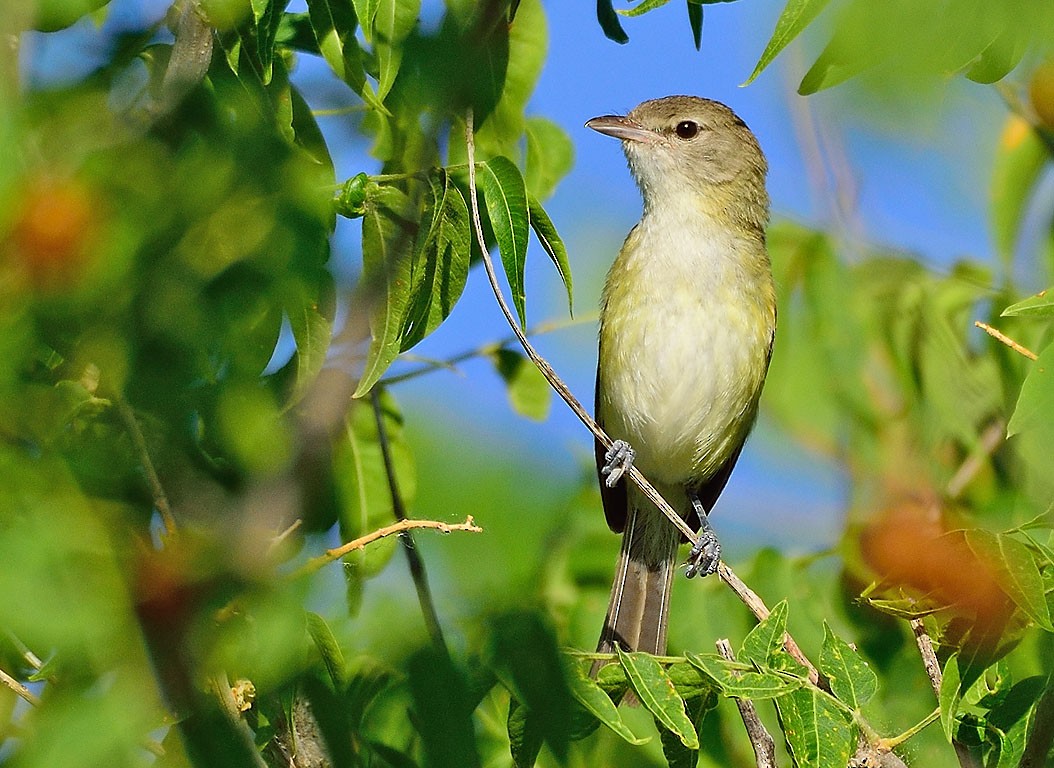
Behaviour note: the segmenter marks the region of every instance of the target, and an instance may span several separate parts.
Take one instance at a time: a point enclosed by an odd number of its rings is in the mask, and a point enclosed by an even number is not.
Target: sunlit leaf
[[[617,9],[615,13],[629,17],[635,17],[656,9],[666,4],[670,0],[642,0],[639,4],[631,8],[625,9]]]
[[[572,277],[566,248],[555,227],[542,206],[533,196],[528,194],[528,208],[531,226],[540,243],[557,268],[567,293],[569,312],[573,312],[573,292]]]
[[[875,694],[878,688],[878,679],[875,673],[853,648],[831,631],[829,625],[824,621],[824,639],[819,658],[819,669],[827,678],[836,697],[853,709],[857,709],[867,703]]]
[[[1037,360],[1033,362],[1023,384],[1013,413],[1007,427],[1007,436],[1013,436],[1031,429],[1049,431],[1054,421],[1054,358],[1054,344],[1047,346],[1039,355]]]
[[[643,653],[625,653],[616,644],[616,651],[621,665],[632,688],[641,702],[655,717],[662,726],[677,736],[685,747],[692,749],[699,749],[699,742],[693,725],[685,710],[685,705],[659,663],[650,655]]]
[[[752,73],[743,85],[753,82],[781,51],[811,23],[830,0],[788,0],[777,22],[774,30]]]
[[[524,277],[529,220],[526,189],[523,179],[517,167],[507,158],[499,156],[484,163],[480,166],[479,180],[492,226],[497,240],[502,261],[512,294],[513,303],[522,325],[526,325]]]
[[[402,59],[403,43],[415,26],[420,8],[420,0],[377,0],[370,39],[373,45],[378,64],[378,77],[377,96],[382,102],[389,93],[399,71]]]
[[[641,745],[650,741],[650,737],[638,738],[623,721],[615,704],[594,680],[585,675],[579,666],[570,663],[570,670],[568,677],[571,692],[575,699],[602,723],[630,744]]]
[[[690,663],[701,671],[718,686],[723,696],[755,700],[760,700],[780,697],[801,687],[805,682],[764,669],[758,671],[744,662],[731,662],[715,654],[689,654],[685,656]]]
[[[1020,609],[1041,628],[1049,632],[1054,632],[1046,599],[1043,581],[1035,559],[1027,546],[1013,537],[1003,534],[994,534],[988,531],[974,529],[965,531],[966,542],[981,561],[993,566],[1000,586]]]
[[[353,8],[346,0],[311,0],[308,4],[310,18],[321,53],[335,74],[366,102],[376,109],[387,112],[382,103],[383,97],[374,92],[373,86],[366,79],[362,52],[355,34],[357,23]]]
[[[821,768],[845,768],[856,747],[856,729],[849,715],[842,710],[827,696],[815,688],[802,688],[776,700],[776,704],[787,743],[797,765]]]
[[[558,182],[571,170],[574,162],[574,146],[566,132],[554,122],[542,117],[533,116],[526,119],[526,161],[524,177],[528,192],[537,200],[544,200],[550,196]]]
[[[737,658],[742,662],[764,665],[768,664],[776,652],[782,649],[785,635],[788,616],[788,606],[786,600],[782,600],[771,611],[769,616],[754,627],[744,639]]]
[[[1035,295],[1011,305],[1006,308],[1001,312],[1001,316],[1049,317],[1054,316],[1054,291],[1047,289]]]

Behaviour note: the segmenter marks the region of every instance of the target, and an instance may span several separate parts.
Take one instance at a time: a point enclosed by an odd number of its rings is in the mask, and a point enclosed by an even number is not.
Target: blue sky
[[[752,126],[768,156],[774,215],[827,228],[834,222],[830,197],[818,193],[799,141],[805,118],[843,149],[844,167],[855,190],[852,232],[863,239],[912,251],[939,270],[959,256],[991,259],[986,208],[990,157],[1005,113],[993,90],[955,78],[931,90],[925,102],[907,94],[880,99],[852,82],[805,100],[794,93],[796,84],[823,42],[820,32],[789,48],[752,86],[739,88],[754,67],[783,5],[777,0],[706,5],[702,50],[695,51],[682,0],[641,17],[624,21],[631,42],[622,46],[605,39],[596,21],[593,2],[545,2],[549,23],[549,56],[529,111],[559,122],[575,142],[577,163],[546,207],[567,243],[575,279],[577,314],[587,316],[594,310],[605,270],[640,211],[640,203],[617,143],[583,128],[584,121],[599,114],[627,111],[642,100],[675,93],[697,94],[727,102]],[[438,373],[399,386],[396,391],[410,421],[439,413],[437,428],[515,461],[525,459],[569,482],[584,472],[592,455],[588,434],[558,401],[545,423],[528,422],[510,412],[501,382],[485,361],[463,365],[459,373]],[[778,433],[761,424],[718,507],[718,527],[734,540],[779,543],[810,550],[831,541],[838,526],[842,494],[838,472],[814,457],[786,450]],[[70,61],[104,57],[108,32],[158,17],[168,5],[162,0],[114,0],[111,17],[100,31],[87,21],[58,37],[33,36],[26,45],[26,74],[33,84],[77,75]],[[465,296],[447,323],[414,352],[436,359],[509,335],[481,272],[472,274]],[[595,357],[595,325],[587,324],[537,339],[538,346],[584,402],[591,404]],[[546,256],[536,249],[527,263],[528,314],[532,322],[567,318],[559,281]],[[377,168],[360,142],[349,142],[339,118],[320,119],[333,145],[339,179]],[[295,78],[309,99],[326,77],[322,62],[303,56]],[[336,240],[338,265],[357,262],[356,222],[344,222]],[[425,14],[437,12],[439,2],[425,0]]]

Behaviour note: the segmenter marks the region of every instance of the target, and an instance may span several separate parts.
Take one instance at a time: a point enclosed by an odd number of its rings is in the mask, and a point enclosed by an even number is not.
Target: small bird
[[[634,464],[701,537],[689,560],[688,576],[715,572],[721,551],[707,516],[727,482],[755,420],[773,345],[776,323],[775,289],[765,240],[770,207],[765,185],[767,162],[753,133],[733,111],[719,102],[691,96],[671,96],[642,103],[625,116],[601,116],[588,121],[586,127],[619,139],[643,199],[643,217],[630,232],[608,274],[602,296],[596,393],[596,419],[616,443],[609,452],[598,442],[596,452],[604,510],[610,528],[624,535],[598,652],[613,653],[615,644],[624,649],[665,654],[669,597],[681,533],[623,475]]]

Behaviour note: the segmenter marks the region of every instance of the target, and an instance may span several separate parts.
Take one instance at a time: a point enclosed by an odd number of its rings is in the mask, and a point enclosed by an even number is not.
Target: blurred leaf
[[[506,391],[513,409],[522,416],[540,421],[548,417],[552,398],[551,389],[546,379],[532,362],[521,353],[508,349],[500,349],[492,355],[496,368],[506,385]]]
[[[768,617],[756,625],[744,639],[738,655],[738,661],[745,663],[751,663],[761,666],[769,664],[775,653],[782,649],[785,635],[788,615],[788,606],[786,600],[781,600],[771,611]]]
[[[1035,186],[1042,170],[1046,167],[1050,157],[1048,149],[1030,125],[1021,116],[1011,115],[1008,119],[996,148],[990,193],[993,236],[997,250],[1004,263],[1009,264],[1014,255],[1019,231]]]
[[[529,214],[527,206],[526,187],[517,167],[507,158],[499,156],[481,164],[479,179],[513,299],[521,326],[526,326],[525,307],[524,272],[527,249]]]
[[[776,700],[781,725],[795,763],[800,766],[815,766],[819,768],[845,768],[856,747],[856,729],[849,715],[837,707],[830,698],[817,689],[809,687],[794,691]]]
[[[316,613],[308,611],[305,615],[307,624],[307,628],[314,644],[319,653],[332,681],[334,689],[342,694],[347,684],[346,665],[342,651],[325,619]]]
[[[622,27],[617,14],[612,4],[612,0],[597,0],[597,16],[601,27],[606,37],[617,43],[624,44],[628,42],[628,37]]]
[[[424,765],[428,768],[479,768],[480,762],[472,720],[472,710],[464,673],[454,665],[447,655],[433,648],[426,648],[413,655],[407,667],[409,687],[413,698],[413,713],[411,717],[420,735],[425,757]]]
[[[378,100],[384,101],[392,87],[401,65],[403,50],[403,43],[413,30],[420,10],[420,0],[377,0],[370,33],[368,39],[372,42],[379,69],[377,93]]]
[[[574,146],[567,134],[559,125],[543,117],[531,116],[526,119],[525,127],[526,143],[526,170],[524,176],[528,193],[537,200],[545,200],[551,195],[558,182],[571,170],[574,162]]]
[[[1054,388],[1051,384],[1054,371],[1054,344],[1050,344],[1040,353],[1037,360],[1032,363],[1029,371],[1022,385],[1016,406],[1007,427],[1008,438],[1029,430],[1037,430],[1049,434],[1054,423]]]
[[[533,768],[536,762],[544,742],[542,731],[528,709],[512,697],[509,704],[509,712],[507,722],[507,728],[510,741],[510,748],[515,768]]]
[[[946,661],[943,669],[941,685],[938,697],[940,709],[940,720],[945,736],[949,743],[952,742],[956,716],[961,698],[961,679],[959,673],[958,657],[953,654]]]
[[[807,27],[825,7],[830,0],[788,0],[778,20],[771,36],[753,71],[743,85],[752,83],[781,51]]]
[[[1010,305],[1001,312],[1000,316],[1050,317],[1054,316],[1054,293],[1050,288],[1033,296]]]
[[[290,325],[296,345],[296,373],[289,404],[298,403],[321,371],[329,350],[332,328],[330,320],[323,316],[316,306],[305,305],[288,310]]]
[[[625,653],[616,644],[616,650],[620,663],[632,688],[641,702],[655,717],[662,726],[677,736],[686,748],[698,750],[699,742],[694,727],[685,710],[685,703],[676,692],[672,682],[654,657],[645,653]]]
[[[836,697],[853,709],[858,709],[872,699],[878,689],[878,677],[870,667],[849,644],[833,633],[828,624],[824,621],[824,639],[819,658],[819,669],[827,678]]]
[[[615,704],[596,682],[585,674],[578,664],[568,663],[569,672],[567,676],[571,692],[575,699],[602,723],[630,744],[640,745],[650,742],[650,737],[638,738],[623,721]]]
[[[694,0],[687,0],[687,8],[690,26],[693,34],[693,40],[696,50],[700,50],[701,46],[704,16],[702,4]]]
[[[993,566],[1000,586],[1020,609],[1041,628],[1054,633],[1054,629],[1046,600],[1044,585],[1037,565],[1029,548],[1024,544],[1005,534],[995,534],[979,529],[965,531],[965,540],[980,560]]]
[[[540,243],[556,267],[567,292],[569,313],[573,313],[573,297],[572,276],[566,248],[555,227],[543,207],[532,195],[528,194],[528,210],[531,226]]]
[[[638,5],[628,9],[621,9],[615,10],[618,14],[629,17],[633,17],[638,16],[658,8],[669,2],[669,0],[641,0]]]
[[[370,314],[370,326],[372,338],[363,372],[353,397],[357,398],[367,393],[395,359],[402,346],[401,333],[409,307],[413,245],[417,232],[415,206],[407,195],[393,186],[385,185],[369,188],[362,227],[363,273],[362,280],[373,308]]]
[[[322,55],[337,77],[349,85],[364,101],[375,109],[388,114],[383,104],[383,95],[378,95],[366,78],[362,52],[355,34],[357,22],[353,7],[345,0],[309,0],[308,5],[311,23]]]
[[[804,683],[763,668],[759,671],[753,669],[745,662],[730,662],[715,654],[689,654],[685,656],[691,664],[700,670],[720,688],[722,695],[758,701],[782,696],[801,687]]]
[[[1003,79],[1018,65],[1030,45],[1033,31],[1014,19],[1006,18],[1002,29],[965,72],[967,78],[980,84],[991,84]]]

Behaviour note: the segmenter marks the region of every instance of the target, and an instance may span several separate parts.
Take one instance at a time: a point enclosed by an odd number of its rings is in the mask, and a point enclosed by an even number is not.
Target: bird
[[[689,560],[688,575],[713,573],[719,564],[720,546],[707,517],[726,484],[754,423],[772,352],[776,326],[776,291],[765,241],[770,202],[766,188],[767,162],[756,138],[744,121],[723,103],[701,97],[677,95],[645,101],[625,115],[605,115],[588,120],[586,127],[619,140],[644,203],[641,219],[631,230],[606,277],[601,300],[595,410],[597,422],[614,441],[609,451],[597,440],[596,459],[604,511],[609,527],[623,537],[598,653],[613,653],[616,643],[622,650],[666,653],[669,600],[681,534],[625,475],[634,465],[700,536]]]

